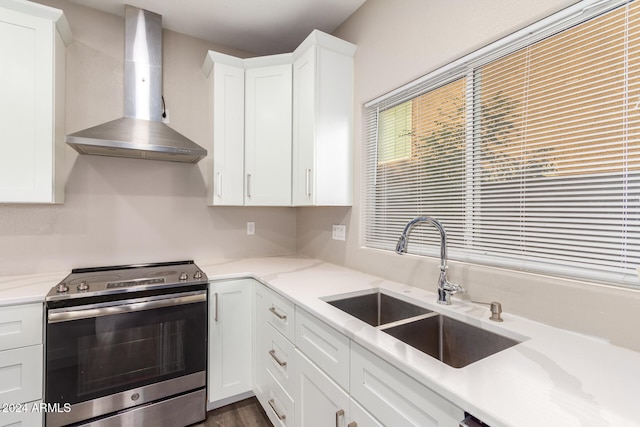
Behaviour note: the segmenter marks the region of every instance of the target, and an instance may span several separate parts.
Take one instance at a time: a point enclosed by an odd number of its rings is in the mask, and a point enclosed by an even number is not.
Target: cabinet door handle
[[[218,322],[218,293],[214,293],[214,318],[215,322]]]
[[[287,315],[278,313],[275,307],[273,306],[269,308],[270,313],[271,312],[277,317],[282,320],[286,320],[287,319]]]
[[[312,196],[311,195],[311,170],[312,169],[309,168],[305,169],[305,195],[308,197]]]
[[[282,367],[287,366],[287,362],[285,361],[281,361],[276,355],[276,351],[273,349],[268,352],[271,357],[275,360],[278,365]]]
[[[251,198],[251,178],[252,178],[251,174],[247,174],[247,197]]]
[[[276,415],[279,420],[284,420],[286,419],[286,415],[282,414],[279,413],[275,407],[275,400],[273,399],[269,399],[268,402],[271,408]]]
[[[341,418],[345,415],[345,411],[342,409],[338,409],[340,410],[336,411],[335,425],[336,427],[340,427],[340,418]]]
[[[216,194],[217,192],[217,197],[221,197],[222,186],[221,185],[221,174],[219,171],[217,174],[217,186]]]

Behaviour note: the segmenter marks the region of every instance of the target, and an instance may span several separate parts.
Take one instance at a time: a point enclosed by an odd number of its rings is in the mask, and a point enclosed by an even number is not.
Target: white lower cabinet
[[[30,403],[23,407],[19,412],[15,411],[0,412],[0,427],[42,427],[43,423],[43,413],[33,409],[40,406],[40,401],[36,402]]]
[[[43,309],[42,304],[28,304],[14,306],[0,307],[0,427],[41,427],[43,423],[43,413],[39,405],[43,396],[43,352],[42,337]]]
[[[257,285],[255,289],[254,302],[255,317],[254,390],[265,411],[275,426],[317,427],[392,427],[415,426],[419,427],[456,426],[464,417],[463,411],[415,380],[359,345],[326,323],[263,286]]]
[[[251,312],[254,280],[250,279],[213,282],[209,285],[209,343],[208,398],[209,403],[215,402],[251,391],[253,379],[251,369],[246,368],[251,366],[252,356],[252,319]]]
[[[464,417],[464,412],[452,404],[399,370],[352,341],[351,351],[350,382],[351,396],[366,408],[385,425],[397,427],[410,426],[428,427],[437,426],[456,426]]]
[[[313,363],[303,355],[300,351],[296,350],[296,366],[298,374],[296,376],[296,393],[295,422],[297,426],[314,427],[324,427],[329,426],[344,427],[348,424],[350,400],[348,393],[341,388]]]
[[[327,374],[334,381],[347,391],[349,388],[349,359],[350,355],[349,338],[343,335],[323,322],[301,309],[296,308],[295,336],[296,346]]]
[[[295,363],[293,337],[294,315],[294,304],[262,286],[257,284],[254,295],[254,311],[255,315],[254,336],[254,383],[253,390],[270,420],[274,426],[291,427],[295,425],[294,415],[295,411],[294,388]]]

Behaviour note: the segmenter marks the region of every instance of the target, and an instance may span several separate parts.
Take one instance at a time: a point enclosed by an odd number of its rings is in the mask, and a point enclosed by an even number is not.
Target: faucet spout
[[[416,218],[407,223],[400,237],[396,246],[396,253],[403,255],[407,250],[408,236],[412,228],[417,224],[425,222],[434,226],[439,231],[440,237],[440,272],[438,280],[438,304],[451,305],[450,296],[457,293],[464,293],[465,289],[460,285],[450,282],[447,278],[447,257],[446,232],[442,224],[434,218],[427,216]]]

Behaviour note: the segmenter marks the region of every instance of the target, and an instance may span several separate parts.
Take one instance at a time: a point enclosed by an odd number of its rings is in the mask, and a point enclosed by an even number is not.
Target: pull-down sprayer
[[[410,221],[406,226],[398,241],[395,252],[401,255],[406,253],[408,240],[408,236],[413,226],[419,223],[424,222],[428,223],[436,227],[440,234],[440,273],[438,281],[438,298],[437,303],[445,305],[451,305],[450,296],[457,293],[464,293],[465,289],[461,286],[453,283],[448,280],[446,275],[447,265],[446,231],[441,223],[437,220],[431,217],[426,216],[416,218]]]

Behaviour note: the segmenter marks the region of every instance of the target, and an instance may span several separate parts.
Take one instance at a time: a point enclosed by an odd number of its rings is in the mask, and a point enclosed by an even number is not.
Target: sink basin
[[[393,326],[383,330],[399,340],[455,368],[461,368],[519,343],[518,341],[494,333],[436,313],[432,316],[397,326]]]
[[[432,312],[429,310],[418,306],[379,292],[374,292],[368,294],[340,299],[327,302],[337,308],[375,327],[385,324]]]

